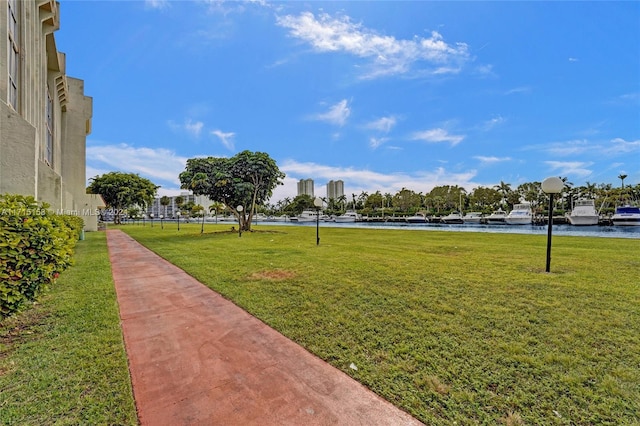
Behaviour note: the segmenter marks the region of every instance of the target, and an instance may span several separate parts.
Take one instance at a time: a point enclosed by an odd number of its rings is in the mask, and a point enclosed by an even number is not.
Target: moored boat
[[[313,222],[318,220],[318,212],[313,210],[304,210],[301,214],[296,216],[292,216],[289,218],[290,222],[298,223],[309,222]]]
[[[411,223],[427,223],[428,219],[425,214],[421,212],[418,212],[414,214],[414,215],[406,217],[406,222]]]
[[[462,224],[463,222],[463,217],[460,212],[454,211],[447,215],[440,218],[440,222],[442,223],[449,224]]]
[[[467,224],[478,224],[482,222],[483,218],[483,214],[480,212],[467,212],[463,217],[463,223]]]
[[[599,220],[599,215],[595,208],[595,201],[592,199],[580,199],[576,200],[573,208],[570,213],[566,216],[572,226],[584,226],[597,225]]]
[[[352,223],[361,220],[361,215],[360,215],[356,212],[352,210],[347,210],[344,214],[334,217],[334,221],[337,223]]]
[[[611,217],[611,221],[614,226],[640,226],[640,207],[637,206],[625,205],[616,208],[614,215]]]
[[[490,224],[506,224],[505,220],[507,215],[507,213],[501,209],[498,209],[490,214],[486,219],[487,223]]]
[[[510,225],[525,225],[532,224],[533,220],[533,216],[530,203],[521,203],[519,204],[515,204],[513,209],[505,218],[505,222]]]

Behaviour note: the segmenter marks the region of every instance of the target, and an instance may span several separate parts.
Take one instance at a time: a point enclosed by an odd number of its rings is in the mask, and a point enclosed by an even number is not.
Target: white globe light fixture
[[[549,204],[548,227],[547,249],[546,268],[546,272],[550,272],[551,252],[552,229],[553,217],[553,202],[554,194],[560,193],[564,187],[564,182],[560,178],[556,177],[550,177],[545,179],[542,183],[542,188],[543,192],[549,194]]]

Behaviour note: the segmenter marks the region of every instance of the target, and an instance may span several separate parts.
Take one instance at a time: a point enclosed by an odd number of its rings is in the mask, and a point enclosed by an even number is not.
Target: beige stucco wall
[[[84,95],[84,81],[66,76],[66,56],[57,50],[54,33],[59,27],[59,5],[56,1],[34,0],[23,0],[18,2],[20,66],[19,75],[18,104],[15,110],[8,102],[8,71],[6,61],[8,54],[7,1],[0,1],[0,193],[11,193],[34,196],[38,201],[47,202],[55,212],[69,212],[83,216],[86,230],[97,230],[96,208],[103,205],[101,197],[86,195],[86,137],[91,128],[92,99]],[[51,97],[53,104],[53,146],[51,162],[47,161],[46,151],[47,137],[47,92]]]
[[[0,193],[12,193],[28,195],[33,195],[36,184],[36,170],[34,164],[37,157],[35,142],[35,128],[26,121],[5,103],[0,101]]]

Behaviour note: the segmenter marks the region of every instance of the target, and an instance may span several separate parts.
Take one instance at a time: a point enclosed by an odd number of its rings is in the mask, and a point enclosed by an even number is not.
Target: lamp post
[[[163,221],[164,215],[161,214],[160,216],[161,224],[161,229],[165,229],[163,227]]]
[[[180,219],[181,213],[179,211],[176,213],[177,219],[177,228],[179,232],[180,229]]]
[[[242,233],[242,225],[241,216],[244,209],[242,205],[238,205],[236,208],[237,212],[238,210],[239,229],[239,237],[241,237]]]
[[[549,194],[549,208],[548,223],[547,244],[546,267],[546,272],[550,272],[551,252],[552,229],[553,219],[553,202],[554,194],[560,193],[564,187],[564,183],[560,178],[556,177],[549,177],[542,182],[542,189],[545,193]]]
[[[151,227],[153,228],[153,223],[154,223],[153,221],[154,215],[155,214],[151,213],[149,215],[151,223]]]
[[[205,213],[205,211],[203,208],[202,213],[201,230],[201,234],[203,234],[204,230]]]
[[[319,214],[322,207],[322,199],[318,197],[317,196],[314,200],[314,205],[316,209],[317,213],[317,220],[316,239],[316,243],[318,246],[320,241],[319,232]]]

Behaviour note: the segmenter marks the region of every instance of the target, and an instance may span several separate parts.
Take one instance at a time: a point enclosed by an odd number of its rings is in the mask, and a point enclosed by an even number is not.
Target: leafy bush
[[[22,307],[26,302],[35,300],[42,291],[57,278],[59,274],[71,264],[74,247],[82,230],[83,222],[80,217],[57,215],[45,204],[39,205],[33,197],[7,194],[0,196],[0,319],[8,316]]]

